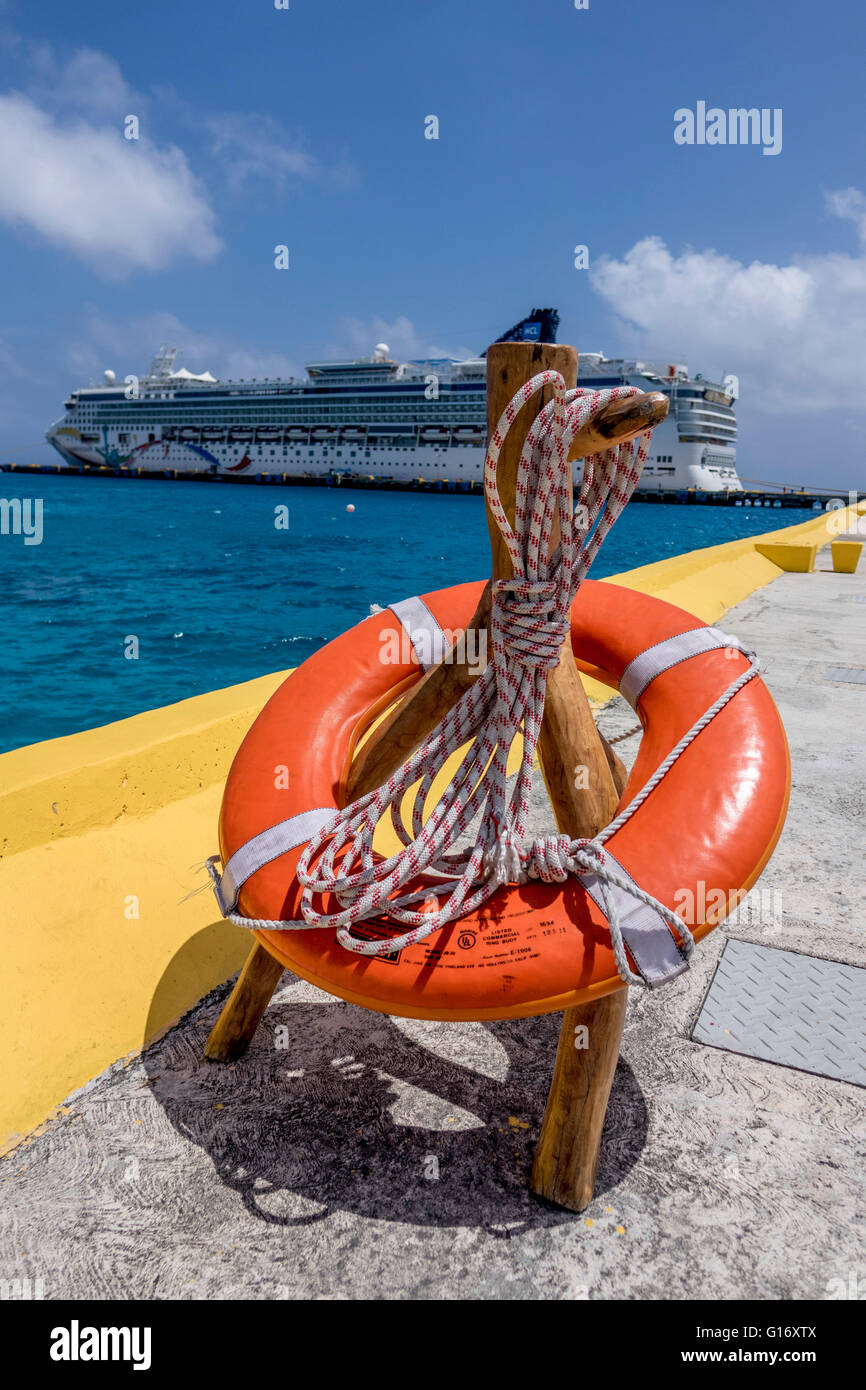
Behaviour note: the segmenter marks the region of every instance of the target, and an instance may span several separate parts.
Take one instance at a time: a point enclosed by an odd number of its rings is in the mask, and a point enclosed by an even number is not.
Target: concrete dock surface
[[[732,937],[857,966],[864,965],[863,853],[866,774],[866,685],[825,678],[826,667],[866,668],[866,574],[834,575],[826,548],[815,574],[784,574],[727,614],[721,625],[757,649],[789,735],[793,768],[790,812],[779,846],[746,908],[697,947],[690,971],[655,994],[633,992],[605,1130],[595,1200],[578,1216],[532,1197],[527,1186],[556,1047],[560,1016],[476,1025],[390,1019],[341,1002],[286,974],[247,1055],[231,1067],[205,1062],[203,1044],[230,985],[218,989],[140,1057],[113,1067],[66,1101],[67,1114],[1,1162],[0,1277],[29,1281],[43,1298],[158,1299],[820,1299],[866,1296],[862,1219],[866,1186],[864,1092],[858,1086],[691,1041],[692,1030],[726,941]],[[600,725],[609,736],[633,725],[633,712],[617,698],[601,712]],[[538,776],[537,829],[551,814]],[[617,745],[626,762],[638,741]]]

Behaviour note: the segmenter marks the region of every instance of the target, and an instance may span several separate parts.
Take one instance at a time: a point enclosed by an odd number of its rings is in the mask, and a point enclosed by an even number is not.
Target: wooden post
[[[539,758],[559,830],[574,836],[593,834],[613,817],[618,800],[615,784],[572,656],[570,634],[565,641],[558,667],[548,673],[543,724],[539,741]],[[567,389],[576,386],[578,359],[576,349],[562,344],[498,343],[488,348],[487,389],[488,436],[493,432],[506,405],[530,377],[544,370],[555,370],[563,376]],[[501,503],[508,519],[513,524],[518,463],[524,440],[534,419],[553,396],[552,388],[537,393],[519,412],[500,453],[497,480]],[[512,577],[511,560],[495,520],[488,510],[487,517],[491,540],[494,580]],[[586,770],[586,776],[577,776],[578,767]],[[555,533],[552,548],[559,542]]]
[[[246,1050],[258,1026],[283,972],[284,966],[259,943],[255,941],[237,981],[222,1010],[205,1046],[205,1056],[210,1060],[227,1062],[234,1060]]]
[[[574,1210],[582,1210],[591,1200],[600,1147],[601,1131],[618,1055],[625,1015],[626,991],[622,989],[587,1006],[572,1008],[564,1013],[552,1083],[532,1172],[531,1187],[537,1194]],[[574,838],[593,835],[614,817],[619,796],[572,655],[569,637],[564,644],[558,667],[549,672],[539,750],[541,766],[559,831]],[[561,372],[568,388],[577,384],[577,352],[562,345],[494,344],[488,351],[487,395],[488,429],[492,431],[508,401],[525,381],[546,367]],[[509,520],[513,520],[517,464],[525,435],[533,419],[546,402],[547,392],[538,394],[519,414],[501,452],[497,479],[501,501]],[[488,515],[493,552],[494,578],[511,577],[510,560],[492,516]],[[583,1041],[585,1027],[588,1047],[579,1049],[574,1043]]]
[[[538,1195],[575,1211],[583,1211],[592,1200],[605,1115],[619,1053],[627,1006],[627,990],[623,988],[592,1003],[581,1005],[564,1011],[551,1085],[530,1180],[531,1189]]]
[[[459,659],[453,649],[445,658],[425,673],[409,693],[377,727],[356,755],[347,779],[346,798],[348,804],[383,784],[392,773],[405,762],[477,678],[479,671],[477,663],[470,664],[465,657]],[[569,457],[574,460],[630,440],[640,433],[659,424],[668,414],[668,400],[661,392],[649,392],[611,402],[574,437]],[[489,629],[491,591],[489,582],[484,589],[475,613],[467,626],[467,632]],[[620,760],[602,737],[597,735],[601,739],[618,793],[622,792],[627,777]]]

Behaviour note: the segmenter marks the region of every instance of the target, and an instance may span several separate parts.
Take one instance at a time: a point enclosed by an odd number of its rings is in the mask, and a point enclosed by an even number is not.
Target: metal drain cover
[[[691,1036],[694,1041],[823,1076],[866,1086],[866,969],[731,939],[726,945]]]
[[[825,680],[843,683],[849,683],[866,684],[866,668],[851,668],[828,666],[823,674]]]

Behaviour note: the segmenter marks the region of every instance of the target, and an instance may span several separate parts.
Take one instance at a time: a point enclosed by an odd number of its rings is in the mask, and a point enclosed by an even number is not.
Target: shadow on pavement
[[[468,1025],[398,1020],[322,996],[295,1000],[277,993],[246,1055],[229,1066],[204,1060],[203,1047],[218,1010],[212,998],[144,1053],[143,1061],[154,1096],[177,1131],[208,1154],[220,1179],[239,1194],[250,1214],[263,1222],[285,1226],[310,1225],[340,1211],[427,1226],[473,1226],[501,1236],[578,1219],[530,1194],[527,1185],[554,1060],[560,1015]],[[625,1178],[644,1148],[648,1120],[644,1098],[630,1067],[620,1059],[605,1125],[595,1197],[603,1197]],[[186,946],[165,971],[166,988],[174,988]],[[502,1081],[475,1069],[479,1065],[505,1076]]]

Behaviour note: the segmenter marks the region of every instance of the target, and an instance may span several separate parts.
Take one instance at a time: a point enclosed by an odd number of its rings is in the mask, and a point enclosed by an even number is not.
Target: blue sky
[[[269,0],[200,0],[132,6],[98,0],[28,4],[0,0],[0,459],[48,459],[42,430],[61,413],[63,393],[107,368],[141,373],[161,340],[175,343],[190,370],[263,376],[292,373],[317,356],[367,352],[383,337],[397,354],[476,351],[537,304],[559,307],[562,339],[583,349],[685,361],[708,377],[735,371],[741,380],[739,469],[744,476],[840,487],[866,486],[866,149],[863,91],[864,16],[853,2],[710,5],[593,0],[579,12],[571,0],[295,0],[282,12]],[[674,111],[707,106],[782,109],[782,150],[773,157],[754,145],[676,145]],[[291,270],[274,270],[274,246],[290,246]],[[123,140],[124,117],[139,117],[140,139]],[[572,266],[576,244],[589,246],[589,270]],[[424,139],[425,116],[439,118],[439,140]]]

